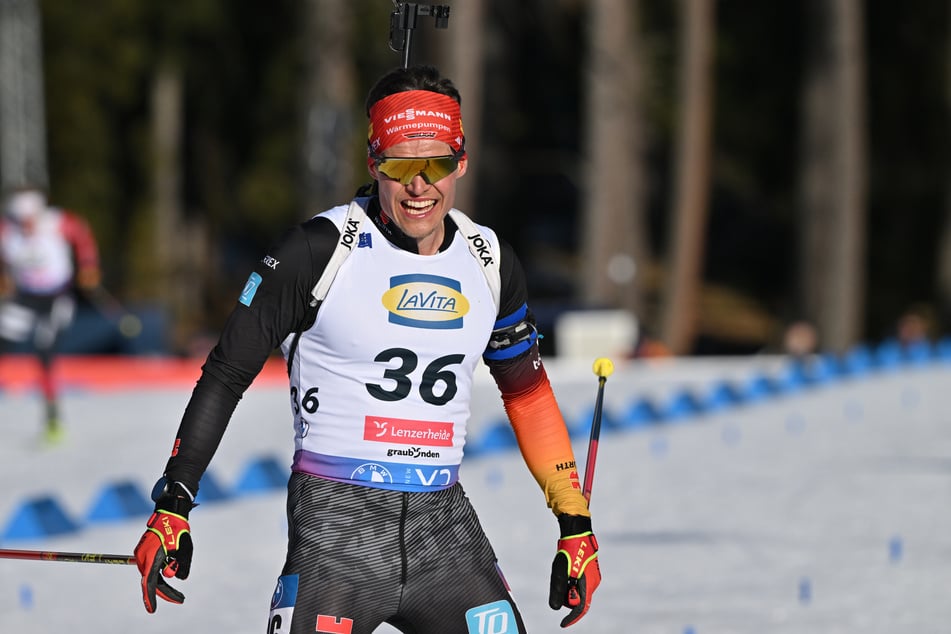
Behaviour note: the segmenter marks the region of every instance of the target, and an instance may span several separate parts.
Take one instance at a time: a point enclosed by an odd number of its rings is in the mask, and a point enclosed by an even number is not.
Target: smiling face
[[[444,239],[444,218],[453,206],[457,179],[463,176],[467,169],[467,160],[462,158],[455,171],[431,184],[421,173],[414,175],[407,185],[384,175],[374,163],[369,166],[370,174],[378,183],[379,198],[382,210],[406,235],[416,240],[419,254],[432,255],[437,252]],[[448,143],[431,139],[418,139],[402,142],[391,146],[383,153],[385,157],[393,158],[444,157],[453,153]]]

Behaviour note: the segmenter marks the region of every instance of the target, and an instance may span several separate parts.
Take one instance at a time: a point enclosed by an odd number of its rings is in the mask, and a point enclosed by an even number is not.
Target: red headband
[[[369,153],[378,155],[394,145],[405,141],[417,139],[433,139],[447,143],[457,153],[464,147],[464,136],[459,103],[449,96],[425,90],[412,90],[392,94],[376,102],[370,109],[370,121],[368,135]]]

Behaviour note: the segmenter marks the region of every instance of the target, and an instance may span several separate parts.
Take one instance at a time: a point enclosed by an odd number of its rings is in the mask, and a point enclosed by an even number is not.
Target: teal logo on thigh
[[[501,600],[495,602],[474,607],[466,611],[466,619],[469,634],[517,634],[518,631],[514,614],[509,602]]]

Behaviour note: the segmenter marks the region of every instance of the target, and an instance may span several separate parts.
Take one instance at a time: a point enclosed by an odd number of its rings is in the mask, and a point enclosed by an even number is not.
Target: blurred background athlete
[[[75,290],[91,291],[99,287],[101,276],[97,243],[87,222],[75,213],[49,205],[43,188],[29,186],[6,190],[0,220],[0,352],[7,352],[17,344],[29,344],[41,364],[40,386],[45,405],[45,438],[50,441],[57,441],[62,434],[54,365],[58,335],[71,324],[75,311]]]

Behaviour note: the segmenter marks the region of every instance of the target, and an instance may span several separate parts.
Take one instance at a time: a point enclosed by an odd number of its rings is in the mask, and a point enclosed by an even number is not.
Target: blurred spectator
[[[930,309],[925,306],[915,305],[906,310],[898,319],[896,325],[896,336],[901,345],[906,348],[915,344],[928,341],[930,335],[933,318]]]
[[[45,439],[56,442],[62,435],[57,391],[53,370],[58,335],[71,323],[75,310],[75,289],[92,290],[98,288],[100,281],[99,257],[97,244],[88,224],[75,213],[48,205],[45,191],[41,188],[30,186],[8,190],[4,193],[3,212],[0,218],[0,352],[7,352],[16,344],[28,344],[38,358],[41,370],[40,387],[45,403]]]
[[[783,349],[786,354],[797,359],[801,359],[809,356],[817,352],[818,348],[818,334],[814,325],[806,320],[797,320],[789,325],[786,330],[783,337]]]
[[[638,337],[633,355],[634,358],[662,358],[674,356],[669,347],[661,340],[651,336],[642,330]]]

